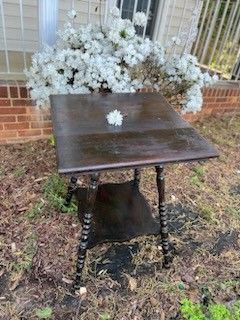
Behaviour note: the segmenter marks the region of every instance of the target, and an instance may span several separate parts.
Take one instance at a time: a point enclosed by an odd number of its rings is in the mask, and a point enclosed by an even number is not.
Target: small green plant
[[[24,247],[22,251],[18,252],[17,258],[17,262],[14,263],[13,267],[13,271],[20,274],[21,273],[30,270],[32,266],[32,262],[33,258],[36,253],[37,247],[37,242],[36,235],[32,234],[27,240],[27,243],[25,247]]]
[[[181,314],[184,320],[206,320],[206,317],[205,317],[200,304],[195,304],[191,301],[188,299],[184,299],[181,304],[180,310],[181,312]]]
[[[47,180],[43,188],[44,194],[50,206],[65,213],[75,213],[77,210],[77,206],[76,204],[73,200],[68,208],[65,204],[65,198],[67,189],[64,181],[57,175],[51,175]]]
[[[101,315],[100,316],[100,320],[111,320],[111,318],[109,314],[105,313]]]
[[[4,176],[4,168],[0,166],[0,177]]]
[[[203,166],[199,165],[195,167],[194,166],[193,171],[194,173],[190,179],[192,185],[199,187],[199,188],[202,187],[203,181],[204,183],[205,168]]]
[[[55,140],[53,135],[50,135],[49,139],[48,137],[48,142],[51,146],[55,146]]]
[[[201,179],[204,177],[205,173],[205,168],[203,166],[199,165],[195,167],[194,166],[193,170],[197,176]]]
[[[40,319],[50,319],[52,317],[53,313],[53,311],[51,307],[44,307],[46,308],[38,309],[36,311],[36,316]]]
[[[197,186],[197,187],[201,188],[203,183],[202,182],[197,175],[193,175],[190,179],[190,181],[193,186]]]
[[[15,178],[19,178],[23,176],[25,173],[25,169],[21,167],[19,168],[17,168],[14,172],[14,176]]]
[[[26,216],[29,220],[33,220],[40,216],[43,212],[44,208],[44,202],[42,201],[40,201],[36,203],[33,207],[34,208],[32,208],[26,212]]]
[[[232,318],[230,310],[228,310],[226,306],[222,304],[214,304],[209,306],[209,311],[210,319],[213,320],[232,320],[235,318]]]
[[[208,204],[201,202],[198,203],[198,208],[202,215],[204,219],[208,221],[212,221],[214,216],[214,209]]]
[[[182,319],[187,320],[240,320],[240,302],[236,302],[234,306],[231,309],[226,306],[223,304],[211,304],[207,307],[199,303],[194,303],[188,299],[184,299],[181,304],[180,311]]]

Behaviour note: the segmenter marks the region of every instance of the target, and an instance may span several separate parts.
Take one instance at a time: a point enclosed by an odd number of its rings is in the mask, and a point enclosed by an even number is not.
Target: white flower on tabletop
[[[77,16],[77,12],[73,9],[71,10],[67,13],[68,18],[72,20],[76,18]]]
[[[145,13],[143,12],[136,12],[135,16],[134,14],[134,18],[133,20],[135,25],[143,27],[147,24],[147,17]]]
[[[108,113],[106,117],[107,120],[110,125],[119,126],[123,125],[122,124],[123,118],[123,114],[122,116],[121,112],[116,109],[113,111]]]

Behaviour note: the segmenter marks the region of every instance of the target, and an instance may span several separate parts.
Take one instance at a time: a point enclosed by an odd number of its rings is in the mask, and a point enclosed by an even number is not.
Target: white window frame
[[[56,41],[56,34],[58,26],[58,18],[59,0],[38,0],[38,6],[39,28],[39,45],[40,49],[46,44],[50,46],[54,45]]]

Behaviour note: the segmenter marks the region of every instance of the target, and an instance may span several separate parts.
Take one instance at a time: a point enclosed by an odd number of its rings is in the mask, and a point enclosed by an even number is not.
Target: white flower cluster
[[[112,125],[117,126],[121,126],[123,121],[123,116],[120,111],[118,111],[117,109],[113,111],[108,113],[106,116],[106,118],[109,124]]]
[[[183,54],[180,56],[174,55],[166,61],[162,68],[164,70],[168,77],[167,77],[170,82],[177,85],[175,87],[179,88],[180,92],[175,92],[182,94],[182,90],[184,87],[185,95],[185,102],[183,106],[183,112],[193,112],[195,113],[201,110],[202,104],[203,102],[201,88],[205,86],[211,85],[217,81],[217,76],[211,77],[208,72],[203,74],[197,62],[197,58],[189,54]]]
[[[136,34],[135,26],[145,26],[147,22],[145,14],[141,12],[136,13],[133,23],[127,19],[121,19],[119,9],[114,8],[104,26],[90,25],[82,25],[78,29],[74,28],[72,23],[77,15],[75,10],[70,11],[68,16],[71,21],[65,25],[64,30],[58,33],[58,41],[54,47],[47,47],[41,52],[34,54],[32,60],[32,65],[26,73],[28,80],[27,86],[31,89],[31,97],[36,100],[38,106],[42,106],[48,103],[50,94],[56,94],[104,92],[134,92],[147,84],[164,93],[162,86],[158,84],[160,73],[164,83],[171,82],[183,88],[181,93],[185,99],[182,107],[184,112],[197,111],[201,108],[202,101],[201,86],[212,83],[215,79],[207,74],[203,74],[197,64],[196,58],[190,55],[175,56],[168,58],[165,54],[165,50],[158,42],[153,42],[147,38],[144,39]],[[147,72],[150,60],[152,65],[151,72]],[[153,74],[152,70],[158,70],[158,75]],[[143,77],[144,68],[146,72],[144,73],[150,76]],[[135,70],[143,70],[137,75]],[[172,95],[176,94],[173,90]]]
[[[147,24],[147,18],[144,12],[137,12],[134,16],[134,20],[133,20],[135,25],[143,27]]]

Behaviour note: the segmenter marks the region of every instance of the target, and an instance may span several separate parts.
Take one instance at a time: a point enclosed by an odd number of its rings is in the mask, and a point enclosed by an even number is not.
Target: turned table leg
[[[78,257],[77,264],[76,277],[74,287],[76,290],[80,288],[81,284],[81,280],[82,272],[84,266],[88,244],[89,236],[91,229],[92,215],[96,197],[98,188],[99,179],[99,175],[97,172],[96,174],[92,174],[90,178],[90,184],[88,190],[87,197],[87,201],[86,212],[84,213],[82,229],[79,247],[78,250]]]
[[[64,204],[67,206],[69,206],[72,199],[73,195],[77,188],[77,178],[73,176],[70,179],[69,186],[68,184],[68,189]]]
[[[162,248],[164,257],[163,265],[165,268],[169,268],[171,263],[171,254],[169,246],[168,225],[168,219],[165,202],[165,181],[163,173],[163,166],[156,166],[157,179],[157,183],[159,199],[159,207],[160,227],[160,231],[162,244]]]
[[[134,172],[134,186],[139,187],[140,181],[140,177],[141,173],[140,175],[140,169],[135,169]]]

